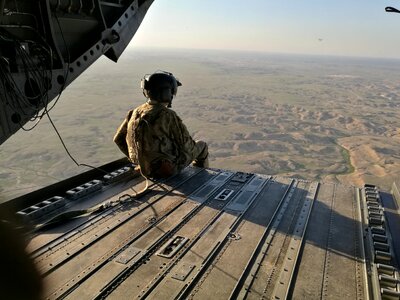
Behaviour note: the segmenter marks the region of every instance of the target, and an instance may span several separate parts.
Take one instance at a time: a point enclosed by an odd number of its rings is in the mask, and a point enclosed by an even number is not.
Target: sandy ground
[[[341,176],[341,181],[346,182],[350,182],[355,185],[359,186],[365,183],[372,183],[379,184],[388,188],[394,180],[398,180],[400,173],[400,156],[397,155],[399,144],[398,138],[373,138],[366,136],[359,136],[357,137],[339,139],[340,144],[349,151],[351,163],[354,167],[354,171],[353,173]]]
[[[209,142],[211,166],[220,168],[335,182],[340,182],[360,186],[366,182],[376,183],[386,190],[399,177],[400,167],[399,143],[400,139],[400,62],[324,57],[305,57],[224,52],[190,51],[171,52],[134,49],[125,52],[117,65],[102,58],[73,83],[63,94],[60,101],[52,112],[52,117],[71,152],[79,162],[98,166],[122,156],[112,141],[113,134],[128,110],[144,102],[139,83],[141,77],[158,69],[172,71],[183,83],[172,106],[182,118],[195,139],[201,139]],[[68,158],[57,137],[47,121],[43,120],[35,130],[29,133],[20,131],[0,147],[0,201],[4,201],[86,170],[77,166]]]

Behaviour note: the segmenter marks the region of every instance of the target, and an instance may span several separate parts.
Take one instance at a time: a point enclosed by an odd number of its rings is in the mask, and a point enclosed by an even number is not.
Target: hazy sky
[[[364,0],[262,0],[155,0],[142,24],[133,40],[133,47],[160,47],[183,48],[250,50],[272,52],[346,55],[355,56],[400,57],[400,14],[384,12],[386,6],[400,7],[400,1]]]

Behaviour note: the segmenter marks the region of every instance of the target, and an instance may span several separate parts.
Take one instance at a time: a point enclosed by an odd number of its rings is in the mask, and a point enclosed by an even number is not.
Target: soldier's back
[[[143,172],[149,174],[152,172],[152,166],[158,161],[163,160],[167,160],[174,163],[179,154],[177,145],[173,135],[171,132],[171,125],[176,115],[173,111],[160,104],[155,104],[145,103],[134,110],[128,125],[128,134],[131,138],[130,144],[130,156],[133,162],[140,164]]]

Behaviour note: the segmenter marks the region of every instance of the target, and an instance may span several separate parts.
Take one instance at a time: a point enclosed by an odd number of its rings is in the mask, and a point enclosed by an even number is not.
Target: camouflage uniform
[[[175,174],[187,166],[193,161],[195,166],[204,167],[208,167],[208,148],[206,143],[202,141],[194,141],[191,137],[186,127],[174,111],[155,101],[149,101],[133,110],[129,111],[127,116],[119,128],[114,138],[114,140],[124,154],[129,157],[132,162],[139,165],[142,173],[147,176],[152,177],[166,177]],[[170,171],[160,170],[165,168],[165,162]]]

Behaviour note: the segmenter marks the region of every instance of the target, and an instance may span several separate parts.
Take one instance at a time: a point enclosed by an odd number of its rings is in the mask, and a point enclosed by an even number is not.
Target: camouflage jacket
[[[118,129],[116,134],[114,140],[124,154],[129,157],[132,162],[140,165],[142,171],[144,175],[151,175],[153,166],[160,160],[167,160],[173,163],[179,171],[190,164],[193,159],[193,151],[195,144],[186,127],[174,111],[158,103],[151,103],[147,102],[133,110],[129,111],[127,116]]]

